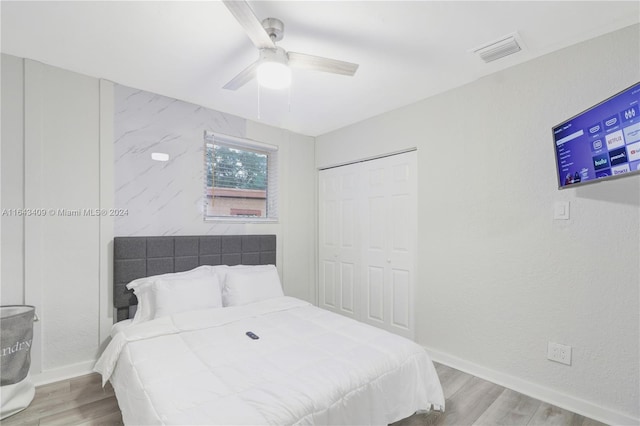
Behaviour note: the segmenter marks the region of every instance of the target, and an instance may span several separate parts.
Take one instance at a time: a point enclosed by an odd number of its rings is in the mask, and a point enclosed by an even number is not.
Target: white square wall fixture
[[[569,201],[557,201],[554,205],[554,220],[570,220],[570,205]]]

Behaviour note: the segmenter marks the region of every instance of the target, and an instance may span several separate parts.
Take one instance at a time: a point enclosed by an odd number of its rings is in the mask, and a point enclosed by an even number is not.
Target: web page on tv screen
[[[599,179],[615,177],[620,175],[640,172],[640,82],[553,128],[558,170],[559,188],[596,181]]]

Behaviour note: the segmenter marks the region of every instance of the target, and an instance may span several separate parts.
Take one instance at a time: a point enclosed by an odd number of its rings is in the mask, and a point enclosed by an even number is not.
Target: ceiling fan
[[[283,39],[284,31],[284,23],[276,18],[267,18],[260,22],[246,1],[240,0],[222,0],[225,5],[244,29],[253,43],[259,50],[259,58],[222,87],[229,90],[237,90],[256,76],[260,85],[270,88],[277,89],[288,87],[291,79],[291,72],[290,67],[353,76],[358,68],[358,64],[300,53],[286,51],[274,43]]]

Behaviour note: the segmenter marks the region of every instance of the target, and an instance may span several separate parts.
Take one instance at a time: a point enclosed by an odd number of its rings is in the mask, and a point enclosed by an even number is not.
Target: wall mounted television
[[[553,127],[553,136],[556,158],[558,185],[561,189],[640,173],[640,82],[639,82],[567,120]]]

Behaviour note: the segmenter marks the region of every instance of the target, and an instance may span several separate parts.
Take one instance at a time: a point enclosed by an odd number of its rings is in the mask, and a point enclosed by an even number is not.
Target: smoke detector
[[[517,32],[508,34],[494,41],[490,42],[469,50],[469,52],[476,54],[486,63],[488,63],[521,51],[523,45]]]

